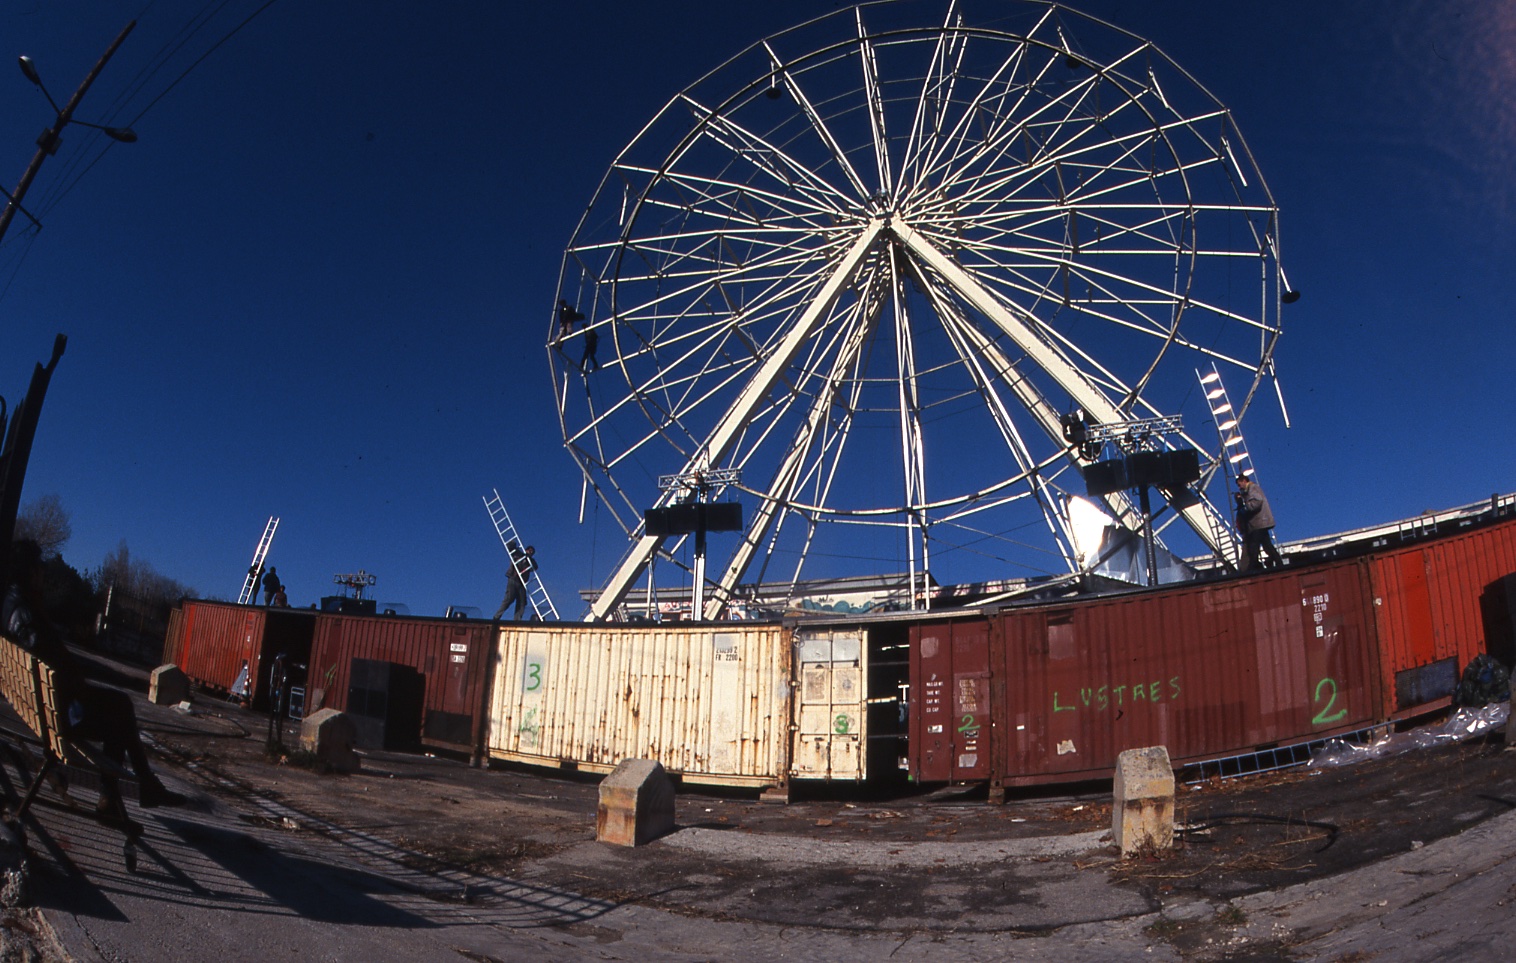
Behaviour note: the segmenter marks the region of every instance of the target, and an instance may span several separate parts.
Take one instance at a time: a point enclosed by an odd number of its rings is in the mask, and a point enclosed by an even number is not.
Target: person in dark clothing
[[[6,635],[53,669],[65,732],[70,738],[102,744],[106,757],[118,766],[128,759],[139,783],[139,804],[145,808],[183,805],[185,797],[166,788],[151,770],[130,697],[122,692],[88,683],[57,630],[37,613],[43,612],[40,604],[43,569],[40,549],[34,541],[22,540],[13,545],[11,568],[12,583],[7,589],[0,612],[0,624]],[[109,786],[115,777],[103,772],[101,778]],[[104,812],[107,794],[102,793],[100,806]]]
[[[599,369],[600,365],[596,356],[598,344],[598,334],[593,327],[589,327],[584,330],[584,342],[583,353],[579,365],[582,375]]]
[[[271,566],[262,580],[262,584],[265,600],[265,605],[272,605],[274,596],[282,590],[283,586],[276,573],[277,569]]]
[[[1238,569],[1244,573],[1256,567],[1278,567],[1281,563],[1281,556],[1272,539],[1272,532],[1275,522],[1268,500],[1260,486],[1250,476],[1239,474],[1237,478],[1238,490],[1236,497],[1237,511],[1237,527],[1243,538],[1243,547]],[[1267,555],[1269,561],[1265,564],[1260,554]]]
[[[572,333],[575,323],[584,320],[584,315],[572,306],[566,300],[560,299],[557,311],[559,326],[557,342],[561,342]]]
[[[508,548],[512,562],[507,578],[507,587],[505,595],[493,618],[499,620],[507,608],[514,603],[513,620],[520,621],[528,599],[525,587],[538,567],[534,557],[535,547],[528,544],[523,551],[514,541]]]

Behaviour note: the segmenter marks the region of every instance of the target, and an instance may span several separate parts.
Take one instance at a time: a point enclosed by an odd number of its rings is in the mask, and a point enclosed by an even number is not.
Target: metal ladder
[[[253,604],[257,597],[258,583],[263,571],[263,565],[279,522],[280,518],[271,516],[266,524],[265,529],[256,549],[242,588],[238,598],[238,604]]]
[[[1228,494],[1232,492],[1232,480],[1238,473],[1256,477],[1253,463],[1240,427],[1240,422],[1231,403],[1217,367],[1213,362],[1208,373],[1196,372],[1217,430],[1220,446],[1220,457],[1226,472],[1223,483]],[[1229,558],[1240,558],[1240,540],[1235,537],[1230,524],[1223,519],[1217,519],[1221,544],[1225,546]]]
[[[559,616],[541,579],[522,573],[517,563],[517,555],[510,550],[513,543],[520,548],[524,546],[496,489],[492,489],[492,495],[483,499],[498,536],[526,589],[528,599],[538,621],[557,621]]]

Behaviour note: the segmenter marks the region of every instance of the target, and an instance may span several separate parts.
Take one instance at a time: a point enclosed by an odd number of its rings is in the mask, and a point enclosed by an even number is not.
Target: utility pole
[[[13,411],[7,427],[2,398],[0,402],[0,550],[0,585],[9,584],[8,561],[20,497],[36,427],[50,379],[65,349],[67,339],[61,332],[56,338],[50,360],[46,365],[37,364],[27,393]],[[5,193],[6,205],[0,213],[0,237],[2,241],[23,199],[45,159],[55,153],[61,140],[61,132],[70,123],[99,129],[116,141],[130,143],[137,139],[130,129],[108,127],[73,119],[73,114],[86,92],[136,24],[131,20],[101,57],[64,107],[58,108],[29,57],[20,57],[20,67],[27,78],[40,89],[56,113],[54,123],[38,137],[38,149],[12,193]],[[34,224],[41,225],[28,213]]]
[[[128,143],[136,141],[136,135],[128,129],[107,127],[74,120],[72,116],[85,94],[119,47],[136,25],[136,21],[130,21],[97,62],[63,108],[59,109],[43,86],[40,77],[28,56],[21,56],[20,61],[23,72],[32,83],[39,87],[57,112],[54,123],[41,134],[37,141],[38,148],[14,190],[8,194],[5,209],[0,214],[0,241],[2,241],[17,211],[22,210],[21,203],[46,158],[55,154],[61,141],[61,133],[69,122],[101,130],[115,140]]]

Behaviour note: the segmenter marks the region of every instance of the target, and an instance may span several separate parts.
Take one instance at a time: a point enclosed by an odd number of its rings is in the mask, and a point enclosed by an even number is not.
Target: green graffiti
[[[1338,683],[1330,677],[1324,677],[1317,683],[1314,693],[1313,703],[1318,703],[1322,701],[1322,688],[1330,687],[1330,692],[1326,705],[1311,719],[1312,725],[1324,725],[1333,723],[1347,716],[1348,710],[1344,708],[1329,715],[1337,699],[1338,693]]]
[[[1062,704],[1058,690],[1053,691],[1053,712],[1076,711],[1081,707],[1099,712],[1107,711],[1114,707],[1123,708],[1141,701],[1153,704],[1176,701],[1182,692],[1180,677],[1176,675],[1166,680],[1155,680],[1124,685],[1091,687],[1080,687],[1077,701],[1068,705]]]

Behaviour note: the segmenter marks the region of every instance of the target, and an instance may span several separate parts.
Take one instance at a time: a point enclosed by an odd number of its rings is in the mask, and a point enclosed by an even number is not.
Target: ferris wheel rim
[[[616,175],[627,177],[629,172],[651,173],[631,200],[630,211],[624,215],[612,260],[612,268],[606,273],[609,302],[608,313],[593,323],[606,324],[612,336],[608,339],[615,351],[616,359],[605,366],[617,368],[618,377],[626,384],[627,396],[609,406],[606,412],[618,412],[630,404],[639,408],[653,428],[637,440],[630,442],[633,446],[611,458],[587,458],[576,442],[593,435],[597,444],[603,443],[601,418],[608,415],[594,415],[574,430],[564,407],[560,406],[560,419],[564,427],[565,439],[588,476],[592,464],[604,470],[604,477],[614,482],[610,469],[628,458],[634,450],[652,443],[657,437],[680,457],[693,463],[708,451],[704,434],[694,422],[686,424],[687,417],[706,399],[713,397],[758,367],[763,341],[757,341],[750,357],[729,358],[724,366],[714,366],[708,370],[719,372],[724,380],[705,383],[699,393],[694,390],[700,383],[697,373],[670,377],[660,368],[644,374],[638,373],[644,354],[656,354],[651,345],[674,347],[673,339],[661,343],[652,338],[642,338],[639,345],[638,331],[624,316],[639,310],[650,302],[633,298],[626,302],[622,301],[622,283],[647,283],[654,277],[651,273],[639,275],[622,267],[630,264],[632,258],[646,253],[637,246],[651,240],[669,243],[671,252],[678,242],[689,243],[691,252],[700,253],[699,245],[716,231],[707,227],[686,232],[676,230],[671,233],[639,234],[639,224],[656,202],[655,193],[659,186],[681,181],[687,184],[698,181],[713,195],[721,190],[731,190],[740,195],[751,186],[735,176],[708,175],[703,180],[694,173],[684,174],[679,166],[686,156],[706,139],[720,139],[711,134],[712,125],[725,122],[718,119],[722,110],[745,103],[742,98],[750,95],[764,84],[764,78],[756,76],[739,87],[706,116],[689,127],[673,148],[666,151],[658,165],[628,163],[628,159],[642,137],[672,109],[697,103],[697,98],[690,93],[754,51],[763,48],[771,51],[770,42],[831,19],[846,11],[837,11],[819,17],[753,45],[708,73],[673,98],[617,157],[607,172],[597,196]],[[1264,312],[1233,311],[1206,304],[1203,299],[1192,302],[1190,296],[1195,290],[1195,265],[1205,254],[1197,240],[1186,249],[1183,244],[1175,244],[1167,256],[1177,265],[1176,272],[1185,281],[1179,288],[1154,285],[1147,294],[1155,308],[1173,307],[1173,314],[1164,325],[1154,322],[1150,330],[1141,330],[1141,311],[1128,318],[1109,317],[1104,320],[1157,341],[1158,345],[1145,368],[1134,377],[1100,368],[1098,359],[1080,348],[1078,339],[1067,332],[1041,323],[1041,315],[1031,309],[1017,309],[1027,317],[1038,322],[1037,328],[1053,346],[1050,350],[1056,355],[1066,358],[1072,368],[1080,370],[1093,369],[1092,383],[1117,392],[1120,400],[1112,407],[1120,411],[1153,406],[1144,400],[1144,390],[1162,367],[1173,350],[1194,351],[1227,365],[1252,370],[1253,376],[1245,395],[1244,405],[1251,401],[1254,393],[1266,375],[1271,374],[1273,350],[1280,332],[1277,309],[1270,320],[1266,300]],[[949,506],[969,503],[989,492],[1002,490],[1025,480],[1055,460],[1057,456],[1045,456],[1029,461],[1031,466],[994,484],[970,489],[968,493],[930,499],[908,500],[904,504],[860,509],[844,508],[821,501],[808,501],[798,497],[794,491],[780,491],[778,487],[745,486],[741,489],[787,510],[816,517],[830,515],[856,517],[933,511]],[[936,37],[940,46],[942,37],[951,34],[966,45],[972,40],[985,40],[1003,43],[1013,41],[1036,47],[1050,57],[1066,54],[1067,50],[1038,38],[1031,38],[1004,31],[991,30],[979,27],[914,27],[870,33],[832,43],[791,58],[782,65],[786,70],[809,58],[817,58],[840,51],[860,50],[871,41],[910,38]],[[859,234],[866,230],[861,220],[865,213],[877,217],[880,212],[866,207],[878,197],[854,198],[858,205],[853,209],[854,222],[851,228],[845,222],[834,224],[824,232],[820,227],[812,228],[812,241],[826,235],[826,244],[816,243],[797,254],[790,252],[789,273],[779,273],[763,278],[778,287],[789,289],[801,286],[806,277],[814,277],[804,273],[808,264],[819,271],[837,251],[847,246],[846,236],[849,230]],[[1209,311],[1258,329],[1264,347],[1258,361],[1254,362],[1220,349],[1211,348],[1185,333],[1186,311]],[[984,280],[985,287],[997,297],[1008,300],[1018,288],[1035,299],[1051,299],[1051,289],[1048,282],[1053,272],[1047,271],[1046,262],[1058,260],[1052,254],[1044,257],[1032,250],[1028,260],[1034,265],[1022,271],[1043,271],[1047,276],[1039,286],[1036,274],[1027,274],[1018,281],[1016,272],[1012,272],[1009,281],[1002,279]],[[1110,269],[1106,277],[1097,263],[1080,263],[1081,280],[1089,281],[1093,290],[1097,278],[1111,289],[1107,299],[1120,304],[1123,293],[1116,289],[1131,284],[1131,279],[1115,268]],[[785,418],[791,416],[791,408],[805,409],[800,397],[818,398],[822,387],[815,387],[813,396],[798,388],[793,389],[796,396],[783,408],[754,408],[754,414],[762,417],[761,431],[770,432]],[[1140,42],[1142,50],[1153,52],[1208,97],[1211,96],[1180,67],[1154,46],[1133,34],[1080,13],[1082,18],[1109,28]],[[1194,203],[1188,184],[1189,170],[1181,163],[1176,163],[1173,175],[1186,184],[1184,196],[1189,203],[1180,205],[1192,220],[1187,229],[1193,235],[1199,231],[1196,212],[1205,210],[1207,205]],[[1141,224],[1124,224],[1113,214],[1106,213],[1106,223],[1142,239],[1145,231],[1149,232],[1148,239],[1154,243],[1154,251],[1141,251],[1139,243],[1134,249],[1139,254],[1163,253],[1150,226]],[[992,246],[978,249],[981,262],[967,269],[977,276],[983,275],[1010,260],[1010,255],[991,250]],[[1266,212],[1272,227],[1276,211],[1259,174],[1256,178],[1266,200],[1250,207],[1249,211]],[[1230,121],[1230,114],[1212,97],[1218,115],[1225,118],[1248,161],[1252,163],[1251,153]],[[671,327],[689,316],[678,313],[665,317],[655,311],[648,312],[649,324],[665,323]],[[1091,321],[1101,321],[1099,310],[1070,306],[1066,293],[1064,308]],[[577,249],[572,243],[565,256],[564,277],[569,277],[571,265],[578,255],[596,249],[592,246]],[[687,290],[671,296],[680,296],[696,289],[704,290],[710,286],[698,274],[691,274]],[[706,329],[695,333],[709,334],[714,343],[721,322],[713,312]],[[896,207],[884,209],[884,217],[900,216],[900,211],[909,201],[895,198]],[[1086,57],[1081,62],[1095,74],[1104,75],[1107,68]],[[699,353],[692,349],[671,360],[673,364],[687,362]],[[766,303],[758,301],[758,311],[769,309],[782,313],[778,300]],[[576,240],[595,206],[594,202],[587,208],[575,233]],[[1079,213],[1097,209],[1070,203],[1063,208]],[[770,333],[770,344],[784,333],[784,324],[779,324]],[[566,385],[571,375],[570,365],[565,363],[559,370]],[[745,303],[731,309],[733,318],[739,318],[749,306]],[[1067,10],[1054,3],[1035,3],[1050,11]],[[814,211],[795,215],[797,223],[804,224],[806,217],[815,215]],[[1148,207],[1156,212],[1162,211],[1160,195]],[[1168,212],[1161,218],[1155,215],[1153,224],[1178,216]],[[1066,274],[1073,274],[1066,256],[1060,263]],[[627,506],[634,503],[634,497],[623,493],[622,500]],[[859,4],[860,11],[887,4]],[[1177,146],[1171,150],[1176,160],[1184,155]],[[797,140],[805,133],[802,125],[791,139]],[[666,279],[678,279],[673,273],[657,278],[660,283]],[[559,364],[550,345],[550,354],[557,369]],[[1160,137],[1167,139],[1172,131],[1161,130]],[[854,152],[861,161],[865,154],[854,147]],[[812,185],[826,181],[819,174]],[[569,289],[565,282],[560,282],[560,292]],[[835,188],[838,198],[843,196],[843,188]],[[1267,253],[1263,253],[1265,269],[1267,275]],[[1043,266],[1037,266],[1038,257],[1043,257]],[[1271,246],[1276,242],[1271,234],[1268,239]],[[1037,494],[1030,490],[1019,497]],[[1008,249],[1011,242],[999,242]],[[623,337],[630,339],[623,348]],[[1146,109],[1145,105],[1137,105],[1139,110]],[[782,66],[776,62],[776,73]],[[697,349],[710,346],[697,344]],[[768,262],[766,270],[776,262]],[[1251,172],[1258,173],[1254,164]],[[569,393],[565,386],[563,397]],[[771,198],[764,198],[778,206]],[[775,249],[783,246],[775,242]],[[1132,285],[1140,293],[1140,286]],[[735,321],[732,327],[741,327]],[[1050,134],[1048,142],[1055,140]],[[745,243],[752,240],[744,236]],[[839,449],[846,441],[838,443]],[[1183,266],[1187,259],[1188,269]]]

